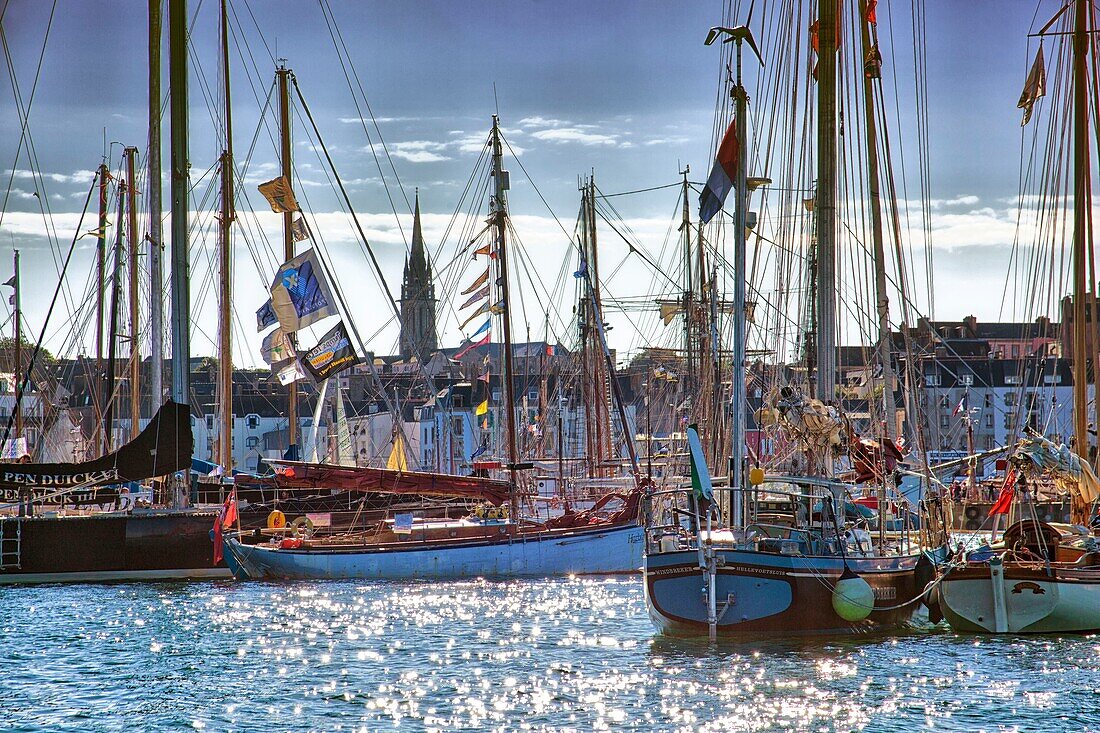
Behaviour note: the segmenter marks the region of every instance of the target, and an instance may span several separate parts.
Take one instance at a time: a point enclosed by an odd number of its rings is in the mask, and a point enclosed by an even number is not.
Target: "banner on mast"
[[[319,382],[337,374],[359,363],[360,359],[355,352],[343,323],[339,322],[335,327],[325,334],[317,345],[302,354],[300,360],[305,370],[314,380]]]
[[[261,332],[272,325],[278,324],[278,317],[273,308],[270,297],[256,312],[257,326],[257,331]]]
[[[703,224],[707,223],[721,210],[730,191],[734,188],[737,177],[740,153],[735,120],[731,122],[722,140],[713,166],[704,189],[700,197],[700,217]]]
[[[284,175],[258,185],[258,190],[266,198],[274,213],[296,212],[300,209],[288,180]]]
[[[315,252],[311,249],[281,265],[271,286],[272,306],[284,330],[294,332],[332,315],[338,314],[333,296],[322,272]]]

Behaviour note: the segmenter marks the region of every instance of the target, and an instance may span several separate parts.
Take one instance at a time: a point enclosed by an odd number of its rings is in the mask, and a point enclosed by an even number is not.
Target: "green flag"
[[[688,426],[687,433],[690,457],[692,487],[697,500],[711,502],[713,497],[712,483],[697,429],[697,425],[693,424]]]

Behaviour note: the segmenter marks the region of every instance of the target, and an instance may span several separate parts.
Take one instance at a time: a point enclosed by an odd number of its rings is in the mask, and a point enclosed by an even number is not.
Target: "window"
[[[964,385],[969,386],[973,385],[973,373],[968,373],[960,375],[960,383]]]
[[[1016,406],[1016,392],[1010,392],[1005,394],[1004,401],[1006,406]]]
[[[987,412],[985,419],[985,427],[991,429],[994,427],[994,416],[991,412]]]
[[[941,408],[945,408],[949,407],[948,396],[944,395],[940,397],[939,404]]]
[[[939,374],[925,374],[925,385],[931,387],[936,387],[940,386],[940,379]]]
[[[945,428],[949,427],[950,419],[948,415],[941,415],[940,422],[941,427]]]
[[[993,408],[993,395],[989,393],[984,394],[984,404],[985,408]]]
[[[246,438],[245,444],[248,450],[256,449],[259,444],[259,438],[254,436],[250,436]]]
[[[246,417],[247,428],[251,430],[256,430],[259,426],[259,416],[255,414],[251,414]]]

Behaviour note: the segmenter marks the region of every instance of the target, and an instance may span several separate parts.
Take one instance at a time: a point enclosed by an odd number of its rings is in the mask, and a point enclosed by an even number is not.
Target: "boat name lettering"
[[[118,480],[118,473],[116,469],[68,474],[38,474],[7,471],[3,472],[3,483],[36,486],[73,486],[81,484],[110,482]]]
[[[874,597],[879,600],[896,600],[897,596],[897,589],[893,586],[887,586],[885,587],[877,587],[873,588]]]

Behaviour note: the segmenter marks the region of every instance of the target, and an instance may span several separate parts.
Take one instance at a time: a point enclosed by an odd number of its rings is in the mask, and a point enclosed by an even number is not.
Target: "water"
[[[138,584],[0,588],[0,638],[4,649],[0,679],[0,730],[55,731],[207,730],[212,731],[592,731],[914,731],[1100,731],[1100,640],[1094,637],[999,638],[956,635],[943,628],[920,627],[900,633],[855,639],[834,638],[719,645],[657,637],[647,619],[638,578],[496,582],[374,583],[363,582]]]

